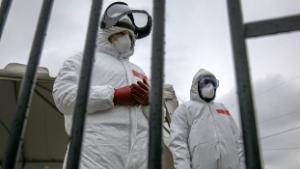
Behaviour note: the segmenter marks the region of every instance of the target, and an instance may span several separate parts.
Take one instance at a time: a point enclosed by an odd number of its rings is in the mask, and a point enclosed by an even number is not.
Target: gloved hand
[[[133,87],[131,84],[130,86],[120,87],[122,88],[115,89],[114,97],[113,100],[114,104],[125,105],[134,105],[138,103],[134,98],[132,93],[133,91]]]
[[[132,90],[132,95],[136,101],[142,105],[149,105],[150,86],[149,85],[147,81],[148,80],[143,79],[143,83],[142,81],[138,81],[137,84],[132,84],[133,89]]]

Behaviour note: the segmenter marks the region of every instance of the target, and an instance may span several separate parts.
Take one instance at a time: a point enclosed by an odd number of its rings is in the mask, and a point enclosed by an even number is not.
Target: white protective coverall
[[[113,34],[126,30],[133,36],[133,32],[129,29],[117,27],[113,27],[108,29],[99,29],[98,33],[97,46],[92,74],[90,91],[88,101],[83,143],[82,147],[80,169],[147,169],[148,126],[148,122],[143,113],[141,105],[132,106],[114,105],[113,99],[114,95],[114,88],[130,85],[139,81],[146,77],[143,71],[137,66],[129,61],[129,57],[133,54],[133,50],[124,54],[119,54],[115,48],[111,44],[107,38]],[[64,114],[66,131],[70,135],[72,124],[72,118],[76,97],[81,65],[82,55],[78,54],[67,59],[64,63],[55,81],[53,89],[53,94],[54,100],[59,110]]]
[[[198,80],[200,75],[212,74],[202,69],[194,76],[190,92],[190,101],[184,103],[179,106],[172,116],[171,131],[171,137],[170,148],[172,152],[174,160],[174,165],[176,169],[240,169],[244,168],[244,156],[243,145],[239,130],[229,112],[223,104],[212,102],[208,103],[201,99],[198,93]]]

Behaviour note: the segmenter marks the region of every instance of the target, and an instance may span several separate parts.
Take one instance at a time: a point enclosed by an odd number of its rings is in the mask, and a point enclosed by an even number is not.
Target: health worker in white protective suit
[[[80,169],[147,169],[148,139],[148,122],[144,112],[144,106],[148,105],[149,89],[148,80],[142,69],[129,61],[129,57],[134,53],[135,40],[145,37],[151,32],[151,18],[146,11],[138,10],[131,10],[126,3],[120,2],[116,2],[107,7],[101,22],[101,27],[98,32],[97,45],[91,80],[91,84],[88,102],[81,156]],[[76,97],[81,65],[82,55],[78,54],[67,59],[64,63],[55,81],[53,89],[53,96],[58,109],[64,114],[66,131],[70,136],[70,132],[72,125],[72,118]],[[142,26],[142,18],[135,18],[135,14],[144,15],[146,23]],[[140,26],[135,23],[135,19],[138,19]],[[67,164],[65,159],[64,166]]]
[[[224,105],[213,101],[216,95],[216,91],[219,83],[215,76],[211,73],[201,68],[194,76],[190,92],[190,101],[183,103],[177,108],[172,117],[171,130],[171,135],[170,148],[172,152],[174,160],[174,165],[176,169],[244,169],[244,155],[242,139],[239,131],[234,121],[229,112]]]

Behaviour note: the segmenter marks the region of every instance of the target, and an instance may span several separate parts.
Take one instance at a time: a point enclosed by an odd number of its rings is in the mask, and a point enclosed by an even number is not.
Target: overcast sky
[[[300,32],[293,32],[270,37],[247,40],[252,82],[256,96],[255,100],[262,145],[266,169],[295,169],[300,167],[300,130],[296,130],[300,125],[299,105],[300,77],[299,65],[300,61]],[[193,76],[199,68],[205,68],[213,72],[220,81],[217,100],[225,103],[231,111],[237,122],[238,120],[238,108],[236,100],[236,92],[227,11],[225,0],[191,0],[187,1],[177,0],[168,0],[167,4],[166,23],[166,31],[165,82],[173,84],[180,101],[185,101],[189,99],[189,90]],[[66,0],[55,0],[41,61],[41,65],[48,68],[52,77],[56,75],[64,60],[74,54],[83,50],[84,43],[91,0],[72,0],[72,4]],[[10,62],[27,63],[28,57],[42,0],[14,0],[11,9],[0,44],[0,69]],[[245,22],[290,15],[300,13],[300,0],[242,0],[244,18]],[[150,66],[151,36],[137,42],[135,52],[130,60],[143,68],[149,76]],[[142,8],[152,13],[152,0],[127,0],[128,4],[134,8]],[[105,0],[103,6],[106,7],[113,0]]]

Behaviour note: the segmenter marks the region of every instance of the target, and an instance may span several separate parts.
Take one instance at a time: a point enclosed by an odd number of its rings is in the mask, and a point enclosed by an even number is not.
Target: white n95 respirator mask
[[[128,34],[125,35],[120,37],[113,41],[112,44],[117,51],[121,54],[127,53],[131,50],[131,46],[132,44],[131,39]]]
[[[210,83],[208,84],[202,88],[200,92],[201,92],[202,97],[209,99],[210,99],[214,98],[215,94],[215,89],[213,85],[211,84],[213,83]]]
[[[216,95],[216,90],[219,85],[219,82],[214,76],[210,75],[203,75],[205,76],[201,76],[198,81],[198,90],[200,98],[201,98],[205,101],[208,102],[213,101]]]

